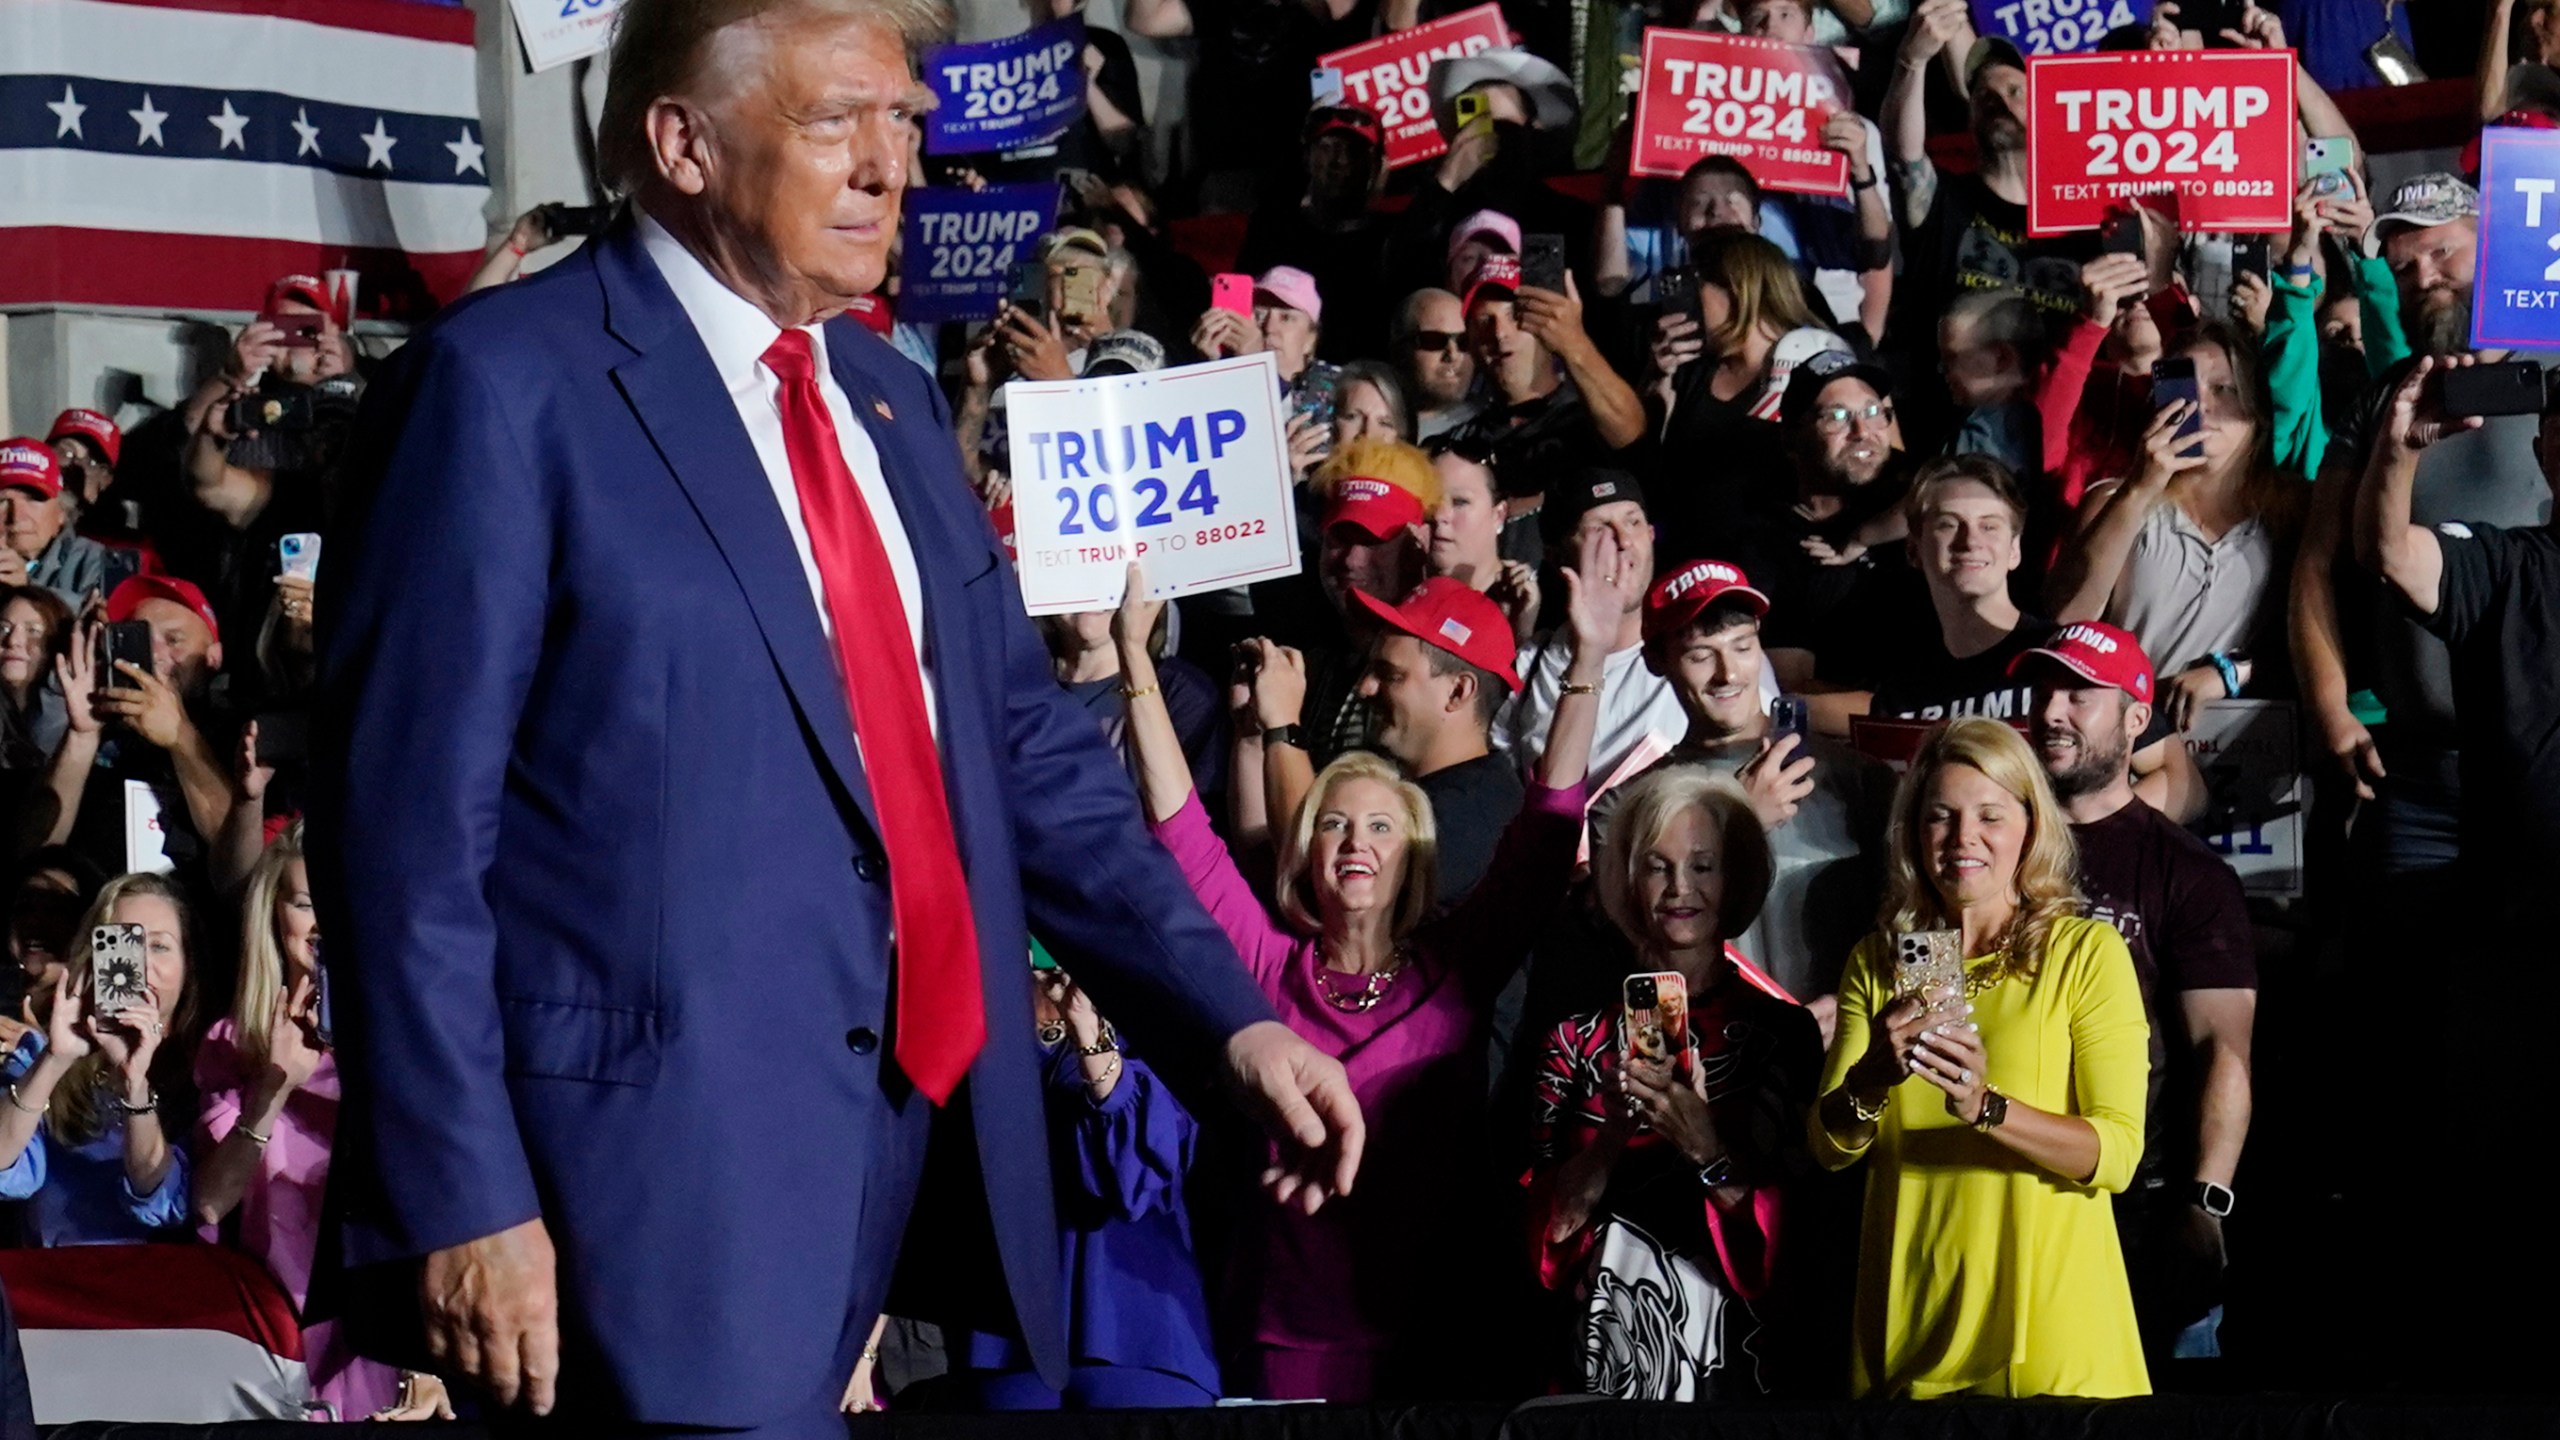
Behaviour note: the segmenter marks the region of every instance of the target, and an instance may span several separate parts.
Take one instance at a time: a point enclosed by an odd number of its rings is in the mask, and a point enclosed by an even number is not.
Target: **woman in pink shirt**
[[[1585,542],[1568,579],[1574,650],[1539,771],[1484,880],[1456,909],[1432,920],[1435,831],[1430,802],[1382,756],[1354,751],[1325,768],[1282,835],[1275,914],[1245,881],[1203,812],[1143,645],[1157,605],[1133,600],[1120,612],[1130,740],[1151,822],[1207,909],[1219,921],[1285,1024],[1344,1063],[1367,1123],[1368,1139],[1356,1188],[1314,1212],[1249,1200],[1219,1300],[1229,1313],[1227,1372],[1230,1394],[1354,1402],[1460,1392],[1486,1352],[1471,1330],[1489,1311],[1468,1298],[1493,1250],[1468,1243],[1494,1208],[1483,1071],[1493,1003],[1565,896],[1582,827],[1585,774],[1609,645],[1649,582],[1604,529]],[[1373,674],[1462,693],[1461,676],[1514,691],[1508,624],[1490,600],[1460,586],[1419,592],[1403,606],[1366,605],[1381,623],[1371,649]],[[1130,593],[1144,594],[1133,566]]]
[[[238,982],[232,1013],[212,1026],[198,1052],[195,1080],[202,1095],[192,1209],[208,1240],[224,1240],[263,1261],[299,1307],[307,1303],[340,1092],[333,1058],[320,1034],[318,927],[310,896],[300,820],[269,844],[246,882]],[[313,1400],[338,1420],[451,1418],[440,1381],[358,1357],[331,1321],[305,1326],[304,1351]]]

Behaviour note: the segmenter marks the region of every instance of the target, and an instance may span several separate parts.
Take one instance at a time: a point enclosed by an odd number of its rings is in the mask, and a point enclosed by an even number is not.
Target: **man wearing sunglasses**
[[[1481,403],[1472,397],[1476,367],[1468,342],[1460,297],[1444,289],[1427,288],[1409,294],[1399,311],[1391,353],[1414,405],[1417,441],[1427,441],[1472,420],[1481,410]]]

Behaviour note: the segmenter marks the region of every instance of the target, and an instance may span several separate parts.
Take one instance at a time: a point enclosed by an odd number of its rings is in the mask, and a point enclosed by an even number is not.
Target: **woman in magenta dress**
[[[1133,601],[1120,616],[1130,736],[1150,820],[1287,1025],[1344,1063],[1369,1129],[1356,1188],[1313,1213],[1250,1200],[1219,1297],[1228,1314],[1228,1388],[1232,1394],[1358,1402],[1461,1391],[1485,1307],[1466,1304],[1460,1288],[1497,1251],[1470,1247],[1493,1208],[1490,1155],[1483,1132],[1484,1065],[1492,1004],[1566,894],[1581,833],[1585,772],[1609,643],[1648,582],[1604,531],[1585,544],[1568,576],[1573,654],[1538,774],[1483,883],[1455,910],[1432,920],[1435,830],[1429,801],[1383,757],[1354,751],[1323,769],[1283,836],[1275,914],[1245,881],[1203,812],[1142,644],[1155,607]],[[1516,689],[1504,619],[1491,601],[1467,591],[1483,612],[1426,616],[1379,605],[1381,649],[1408,636],[1444,654],[1430,665],[1474,664],[1480,685]]]
[[[208,1240],[227,1241],[264,1262],[298,1307],[308,1302],[340,1091],[333,1057],[319,1035],[318,925],[309,893],[301,822],[295,821],[268,845],[245,885],[243,939],[233,1012],[212,1026],[198,1052],[195,1080],[202,1095],[192,1209]],[[313,1398],[340,1420],[451,1417],[440,1381],[358,1357],[331,1321],[305,1326],[304,1345]]]

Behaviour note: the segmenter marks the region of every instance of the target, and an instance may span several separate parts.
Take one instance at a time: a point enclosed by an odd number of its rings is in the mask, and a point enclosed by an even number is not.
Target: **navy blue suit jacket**
[[[894,1073],[887,871],[842,682],[778,505],[708,354],[626,218],[555,268],[460,304],[400,351],[370,389],[321,583],[325,654],[312,825],[344,1073],[349,1261],[411,1258],[542,1215],[559,1246],[571,1385],[643,1421],[736,1426],[768,1419],[834,1384],[884,1294],[917,1185],[926,1104]],[[832,372],[874,440],[918,559],[944,769],[975,910],[990,1038],[965,1087],[1006,1286],[1034,1358],[1057,1381],[1067,1362],[1027,976],[1026,919],[1127,1030],[1200,1061],[1231,1032],[1271,1012],[1142,820],[1130,783],[1093,724],[1057,687],[994,534],[962,475],[945,402],[923,373],[857,324],[826,328]]]

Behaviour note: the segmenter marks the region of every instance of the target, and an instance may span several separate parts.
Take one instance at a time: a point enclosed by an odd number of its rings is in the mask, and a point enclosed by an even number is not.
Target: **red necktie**
[[[780,381],[778,403],[790,466],[833,625],[863,764],[888,854],[896,968],[894,1058],[919,1089],[938,1105],[947,1101],[985,1042],[979,956],[972,911],[904,605],[875,522],[850,470],[816,376],[811,339],[803,330],[785,329],[761,359]]]

